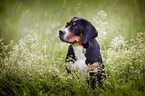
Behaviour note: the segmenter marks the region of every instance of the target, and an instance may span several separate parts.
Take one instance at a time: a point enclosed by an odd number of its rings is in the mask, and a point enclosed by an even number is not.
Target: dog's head
[[[69,21],[68,21],[65,27],[66,28],[64,28],[60,30],[59,31],[59,37],[61,41],[66,42],[72,44],[79,43],[83,43],[85,44],[91,40],[98,36],[98,33],[94,26],[87,20],[83,18],[79,17],[74,17]]]

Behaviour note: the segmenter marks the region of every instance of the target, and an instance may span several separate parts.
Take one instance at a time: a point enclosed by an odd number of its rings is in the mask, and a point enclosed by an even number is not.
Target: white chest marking
[[[73,62],[75,63],[71,65],[71,68],[74,69],[74,68],[79,69],[83,71],[85,71],[85,70],[87,66],[85,62],[86,60],[86,58],[83,52],[84,50],[83,46],[73,46],[74,52],[77,59],[77,61]]]

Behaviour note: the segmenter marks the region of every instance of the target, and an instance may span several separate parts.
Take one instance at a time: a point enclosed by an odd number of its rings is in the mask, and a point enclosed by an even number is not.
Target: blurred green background
[[[64,27],[65,23],[74,16],[79,16],[87,19],[92,22],[95,27],[100,24],[98,24],[93,20],[97,15],[97,13],[101,10],[102,10],[107,13],[107,17],[106,20],[108,23],[106,27],[107,29],[107,34],[108,40],[113,38],[117,35],[121,34],[125,36],[127,40],[128,39],[135,38],[137,33],[145,31],[145,18],[144,20],[145,14],[145,1],[143,0],[0,0],[0,38],[3,39],[5,43],[9,43],[10,40],[14,40],[16,42],[27,34],[29,30],[35,30],[39,31],[39,36],[40,34],[42,40],[49,39],[53,41],[54,40],[56,41],[57,36],[58,30],[63,27]]]

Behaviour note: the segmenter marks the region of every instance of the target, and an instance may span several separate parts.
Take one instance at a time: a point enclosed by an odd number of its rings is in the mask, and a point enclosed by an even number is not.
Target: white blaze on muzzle
[[[69,35],[69,28],[64,28],[63,30],[65,33],[63,39],[66,40],[68,35]]]

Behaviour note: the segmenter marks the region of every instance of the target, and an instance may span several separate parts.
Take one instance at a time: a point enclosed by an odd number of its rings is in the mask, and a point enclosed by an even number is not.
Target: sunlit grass
[[[145,33],[142,28],[144,26],[137,20],[142,20],[137,8],[139,8],[139,4],[135,6],[135,1],[131,3],[124,3],[118,0],[114,1],[98,1],[97,4],[93,2],[81,0],[78,3],[78,0],[72,0],[75,2],[68,2],[68,0],[60,1],[56,3],[46,5],[49,2],[44,2],[36,1],[32,3],[35,5],[31,6],[30,0],[22,2],[17,2],[4,2],[4,7],[5,11],[1,11],[2,15],[0,15],[0,30],[1,34],[0,45],[0,95],[2,94],[8,96],[16,95],[17,96],[35,96],[39,95],[44,96],[44,95],[69,96],[73,95],[78,96],[82,95],[83,96],[134,96],[145,96],[145,58],[144,60],[145,52]],[[57,37],[57,33],[58,29],[64,27],[65,23],[74,16],[80,16],[85,18],[91,21],[98,31],[99,35],[97,38],[101,48],[101,52],[106,71],[109,75],[103,82],[103,89],[98,87],[94,90],[89,90],[87,84],[85,76],[81,76],[74,74],[67,74],[65,67],[65,56],[67,51],[68,45],[59,41]],[[134,10],[131,10],[133,6]]]

